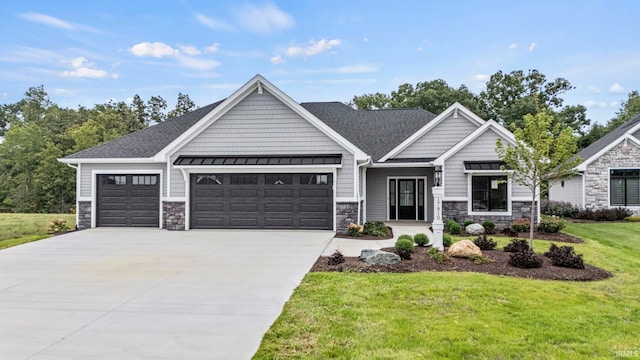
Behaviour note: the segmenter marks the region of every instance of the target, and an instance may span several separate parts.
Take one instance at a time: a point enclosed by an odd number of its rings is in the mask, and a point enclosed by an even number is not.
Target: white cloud
[[[180,46],[180,51],[185,54],[192,56],[194,56],[202,54],[202,52],[194,46]]]
[[[178,57],[178,61],[182,66],[198,70],[210,70],[221,65],[222,64],[218,61],[211,59],[197,58],[180,55]]]
[[[368,38],[366,36],[363,40],[364,42],[368,42]]]
[[[280,64],[284,62],[286,62],[285,61],[280,54],[277,54],[270,58],[270,61],[274,64]]]
[[[513,43],[509,45],[509,49],[512,50],[516,49],[518,46],[518,44],[517,43]]]
[[[50,26],[64,29],[69,30],[75,30],[75,26],[67,22],[51,16],[39,13],[25,13],[20,15],[23,19],[34,22]]]
[[[531,52],[533,52],[535,48],[536,48],[538,44],[536,42],[532,42],[529,47],[528,50]]]
[[[471,76],[470,79],[474,81],[480,81],[485,82],[489,80],[490,76],[485,74],[475,74]]]
[[[275,31],[286,29],[294,26],[295,23],[292,17],[288,14],[284,12],[271,2],[263,5],[245,4],[239,7],[236,12],[236,21],[246,30],[258,34],[263,35],[271,33]]]
[[[619,102],[617,101],[612,101],[609,105],[611,108],[615,108],[619,106]]]
[[[625,93],[626,90],[618,83],[614,83],[609,89],[608,91],[613,94],[621,94]]]
[[[70,63],[72,70],[62,72],[60,76],[66,77],[89,78],[102,78],[106,77],[110,74],[106,71],[94,68],[93,69],[93,64],[89,62],[86,58],[82,57],[78,57],[71,60]]]
[[[216,30],[232,30],[233,28],[232,26],[227,23],[223,21],[217,20],[198,13],[197,12],[194,16],[196,20],[197,21],[201,24],[211,29]]]
[[[587,92],[591,94],[600,94],[601,92],[601,90],[596,86],[588,86],[586,89]]]
[[[420,52],[424,50],[423,47],[420,47],[416,48],[416,51]]]
[[[210,53],[214,53],[218,51],[220,47],[220,44],[218,43],[213,43],[213,44],[205,48],[205,52]]]
[[[607,108],[607,103],[599,101],[591,100],[589,100],[584,103],[584,105],[588,108]]]
[[[141,57],[145,57],[150,56],[158,58],[165,56],[175,55],[179,54],[179,50],[175,49],[168,45],[164,43],[160,42],[143,42],[133,45],[129,50],[133,55]]]
[[[300,47],[294,46],[290,47],[285,51],[285,55],[289,57],[304,56],[313,56],[327,51],[336,46],[340,45],[341,40],[337,39],[333,39],[329,40],[325,39],[321,39],[320,41],[309,40],[307,47]]]

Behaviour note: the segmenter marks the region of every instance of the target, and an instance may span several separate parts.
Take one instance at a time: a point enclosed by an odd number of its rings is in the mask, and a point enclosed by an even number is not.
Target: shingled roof
[[[420,108],[387,109],[375,110],[356,110],[340,102],[311,102],[300,104],[306,109],[367,154],[371,155],[375,162],[388,153],[410,136],[419,130],[437,116]]]
[[[221,100],[180,116],[168,120],[153,126],[148,127],[94,147],[72,154],[63,159],[121,158],[148,158],[154,156],[225,100]]]
[[[436,117],[433,113],[417,108],[372,110],[363,111],[354,109],[340,102],[314,102],[300,104],[319,119],[367,154],[371,155],[374,160],[378,160],[410,136]],[[186,114],[132,133],[122,137],[68,156],[64,159],[123,158],[151,158],[195,124],[216,107],[225,100],[221,100]]]
[[[587,160],[599,152],[607,146],[615,141],[622,136],[628,131],[640,123],[640,114],[635,117],[629,120],[620,126],[611,131],[598,140],[593,143],[576,154],[576,156],[579,156],[583,161]]]

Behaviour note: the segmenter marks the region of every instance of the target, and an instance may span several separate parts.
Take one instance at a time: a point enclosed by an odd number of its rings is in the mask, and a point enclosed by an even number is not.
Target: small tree
[[[568,127],[561,129],[559,123],[552,127],[553,117],[544,110],[534,115],[528,114],[523,117],[523,128],[516,127],[513,131],[517,144],[504,146],[499,138],[496,143],[496,151],[500,157],[513,172],[509,174],[515,181],[531,191],[532,199],[530,217],[532,223],[535,216],[535,201],[539,193],[541,182],[556,180],[567,177],[573,174],[573,169],[582,161],[578,158],[573,156],[577,149],[577,139],[572,129]],[[533,248],[533,222],[530,227],[529,247]]]

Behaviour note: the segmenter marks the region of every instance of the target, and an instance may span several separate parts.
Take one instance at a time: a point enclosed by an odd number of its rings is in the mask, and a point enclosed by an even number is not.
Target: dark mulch
[[[344,271],[368,273],[382,272],[393,273],[421,272],[426,271],[449,271],[474,272],[534,279],[542,279],[572,281],[589,281],[606,279],[612,276],[608,271],[586,264],[584,269],[576,269],[553,266],[548,258],[542,256],[543,264],[541,268],[529,269],[522,269],[514,267],[508,264],[510,254],[501,250],[484,250],[482,255],[496,261],[492,263],[475,264],[472,260],[461,258],[448,257],[447,261],[441,264],[436,262],[427,255],[427,248],[417,246],[410,260],[402,260],[399,264],[388,266],[370,265],[362,261],[357,257],[344,257],[345,263],[333,266],[327,264],[327,257],[320,257],[312,267],[311,272],[340,272]],[[382,249],[394,253],[394,248]]]

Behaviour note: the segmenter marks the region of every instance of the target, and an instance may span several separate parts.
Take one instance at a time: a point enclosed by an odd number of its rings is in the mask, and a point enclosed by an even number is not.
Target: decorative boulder
[[[482,256],[482,253],[479,247],[475,245],[472,241],[468,240],[461,240],[451,245],[448,250],[448,255],[455,257],[468,258],[473,255]]]
[[[472,235],[480,235],[484,234],[485,230],[483,226],[477,223],[474,223],[467,226],[466,225],[465,231],[467,234]]]
[[[401,260],[400,256],[394,253],[378,250],[366,249],[361,251],[360,259],[365,262],[369,264],[378,265],[391,265],[399,263]]]

